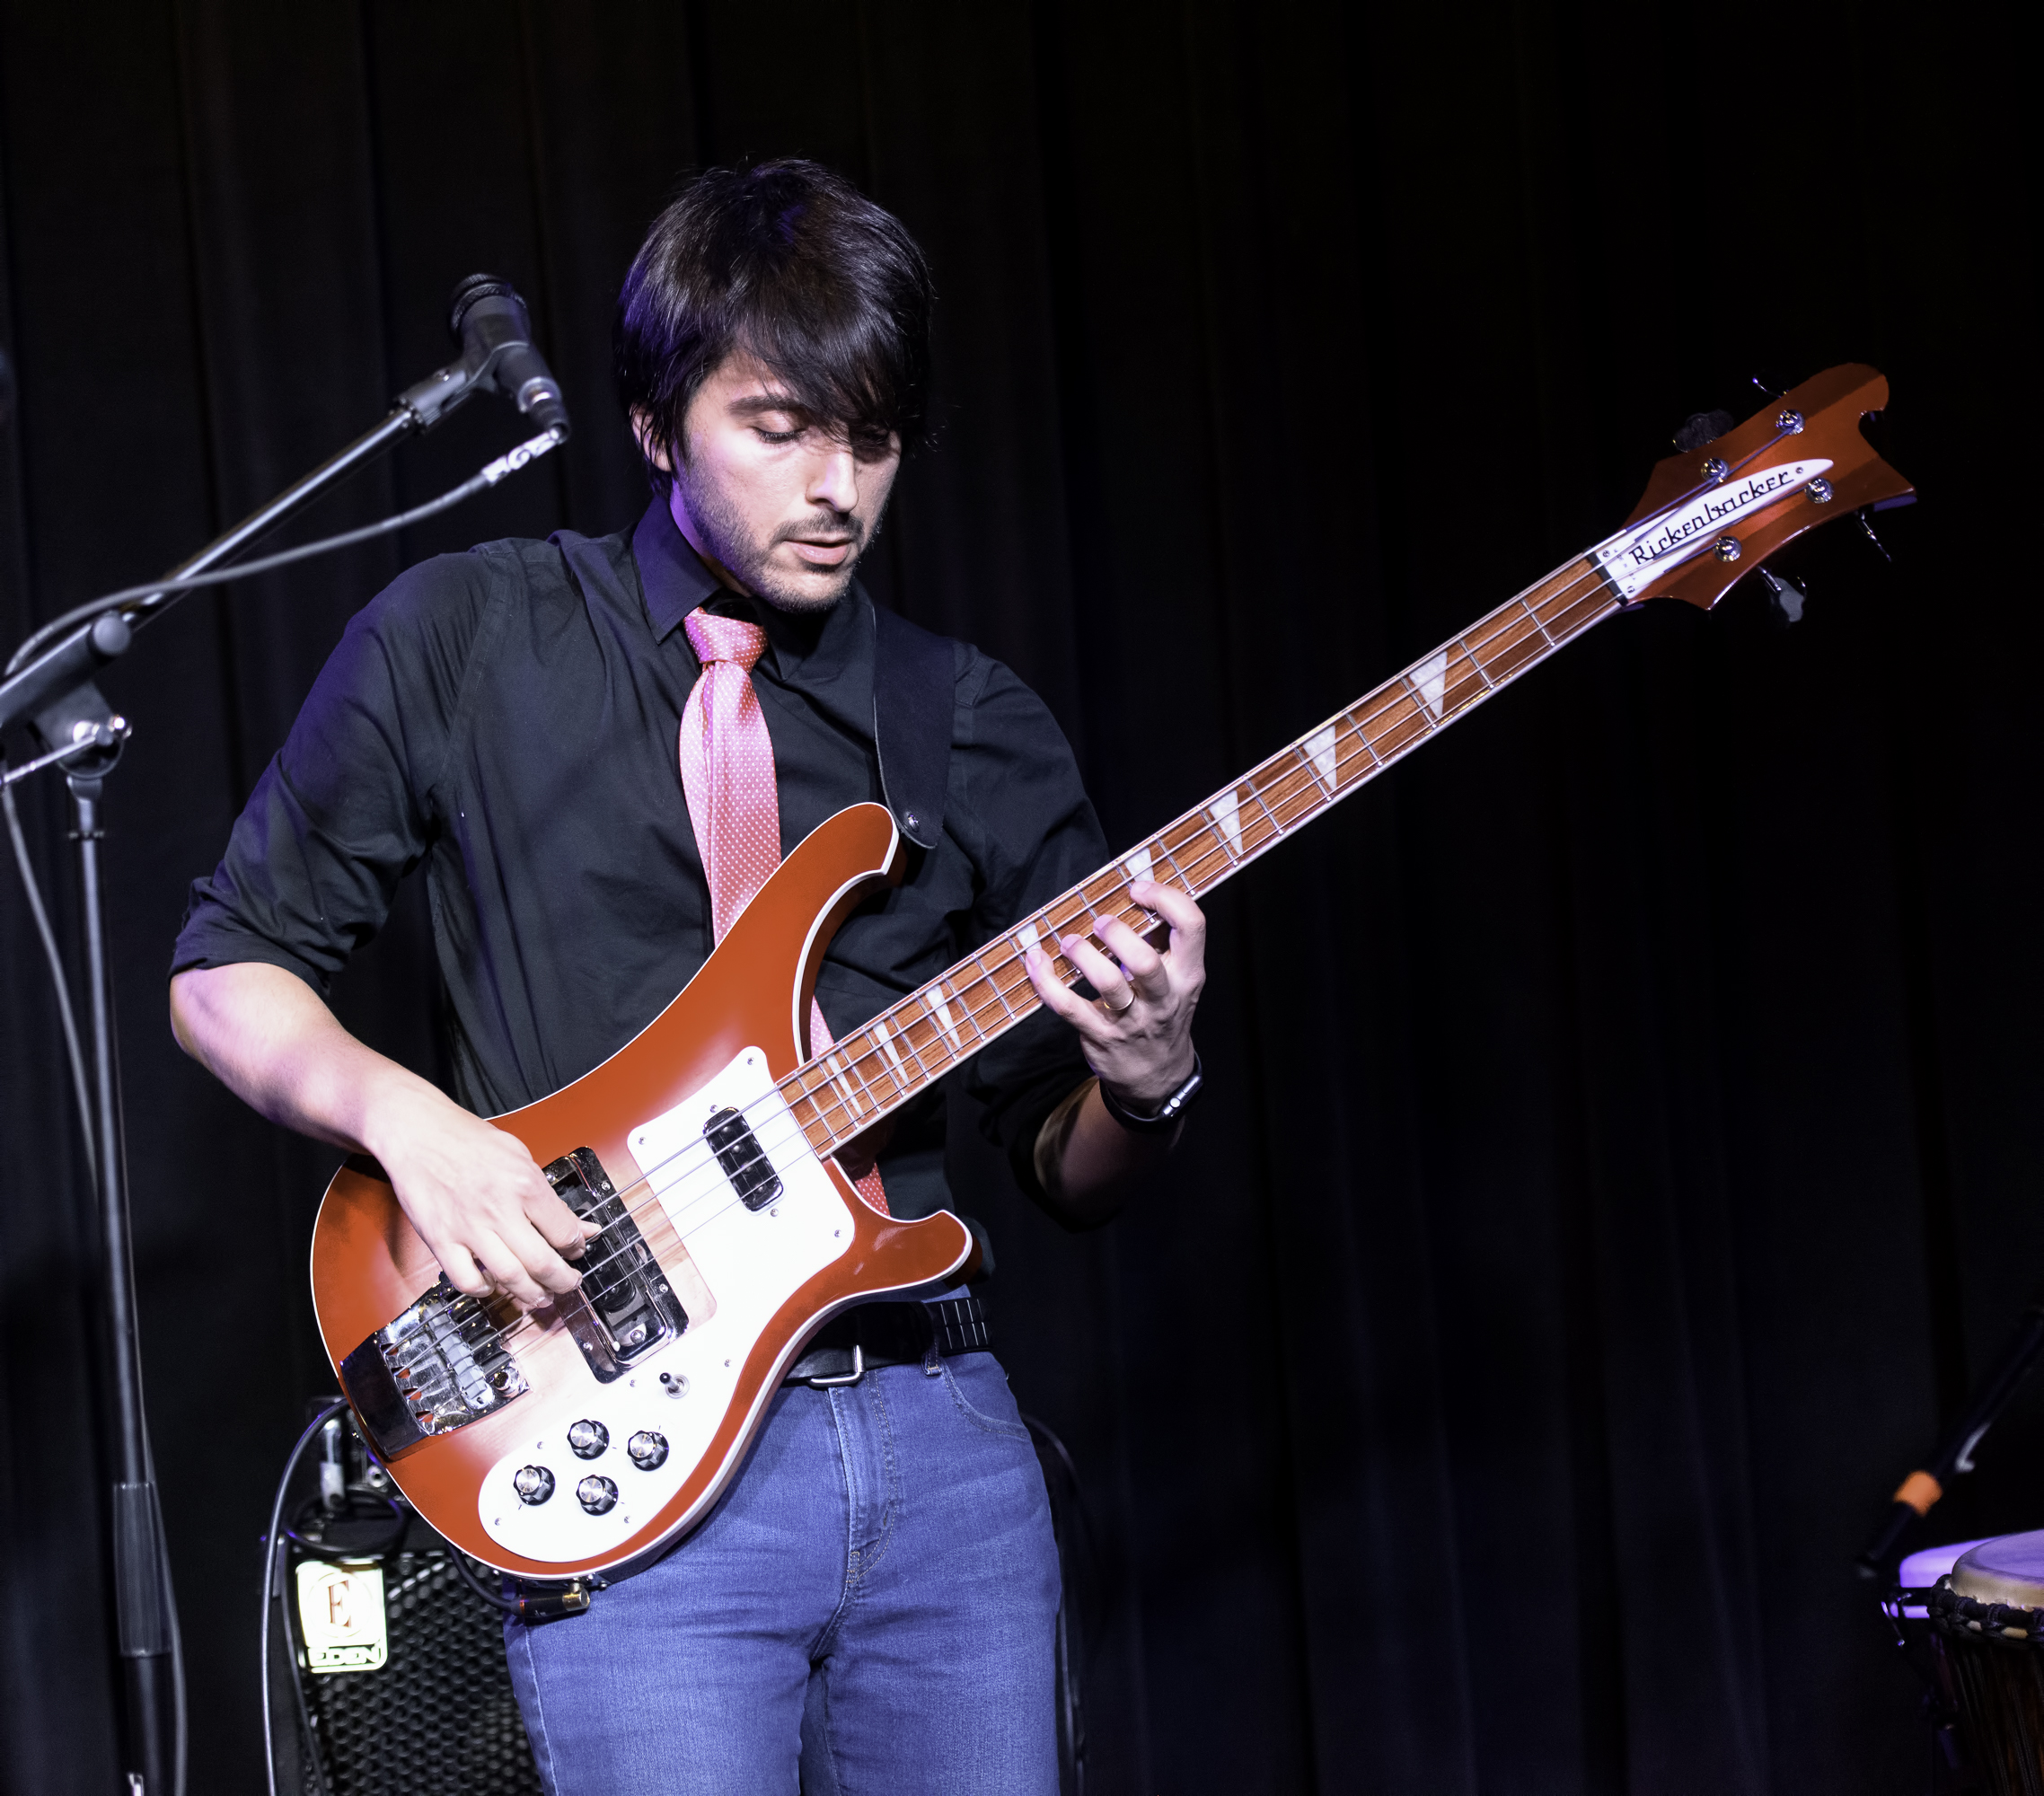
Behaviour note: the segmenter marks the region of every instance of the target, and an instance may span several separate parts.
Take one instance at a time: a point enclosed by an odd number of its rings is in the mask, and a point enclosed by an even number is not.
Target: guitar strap
[[[868,604],[875,632],[873,662],[874,735],[885,800],[903,835],[925,850],[934,849],[941,837],[955,709],[956,644],[877,605]]]

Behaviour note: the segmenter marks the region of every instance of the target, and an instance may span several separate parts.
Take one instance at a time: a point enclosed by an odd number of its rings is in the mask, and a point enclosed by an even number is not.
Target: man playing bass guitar
[[[911,845],[903,880],[846,920],[818,974],[813,1048],[857,1026],[1100,867],[1107,851],[1068,746],[1042,703],[1000,664],[877,611],[853,577],[924,420],[930,278],[902,224],[816,165],[787,162],[704,174],[654,224],[623,287],[616,331],[619,384],[657,496],[633,531],[499,542],[412,568],[354,619],[237,823],[219,869],[197,884],[172,968],[172,1020],[185,1048],[269,1119],[374,1159],[454,1287],[537,1307],[577,1287],[588,1233],[515,1137],[482,1120],[542,1098],[615,1054],[687,984],[784,853],[847,805],[885,802]],[[872,1303],[834,1319],[794,1366],[736,1483],[683,1544],[559,1626],[507,1629],[512,1673],[541,1772],[556,1796],[780,1790],[1055,1792],[1052,1642],[1059,1582],[1043,1483],[1014,1402],[962,1288],[946,1304]],[[1097,994],[1084,1000],[1029,959],[1044,1010],[984,1049],[963,1077],[1026,1189],[1073,1228],[1106,1221],[1129,1181],[1167,1152],[1198,1072],[1189,1029],[1203,978],[1202,912],[1171,887],[1139,881],[1132,896],[1170,926],[1162,951],[1109,918],[1094,924],[1113,959],[1075,937],[1059,944]],[[421,866],[429,888],[459,1102],[348,1035],[322,1000],[335,974],[384,920],[400,878]],[[839,1157],[868,1201],[910,1218],[947,1207],[942,1090],[934,1088]],[[938,746],[918,768],[919,718]]]

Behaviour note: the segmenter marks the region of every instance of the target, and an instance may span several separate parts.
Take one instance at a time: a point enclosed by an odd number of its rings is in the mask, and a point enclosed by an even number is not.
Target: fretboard
[[[1141,935],[1156,928],[1156,915],[1131,901],[1129,885],[1146,877],[1195,897],[1211,889],[1622,604],[1621,596],[1587,556],[1550,575],[1089,877],[790,1074],[779,1089],[819,1157],[842,1146],[1040,1008],[1023,958],[1032,946],[1051,956],[1057,978],[1070,986],[1081,976],[1059,948],[1060,938],[1077,936],[1099,945],[1094,920],[1115,915]]]

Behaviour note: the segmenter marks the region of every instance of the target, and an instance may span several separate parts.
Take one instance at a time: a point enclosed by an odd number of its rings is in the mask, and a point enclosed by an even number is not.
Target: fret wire
[[[1352,709],[1343,715],[1348,719],[1352,732],[1361,744],[1364,749],[1370,754],[1375,769],[1381,769],[1383,762],[1361,719],[1354,714],[1356,709]]]
[[[980,965],[1001,1006],[1006,1018],[1011,1021],[1016,1014],[1009,1002],[1008,994],[1000,983],[998,966],[991,973],[985,971],[983,956],[984,949],[974,955],[975,963]],[[1012,957],[1003,962],[1001,965],[1013,965]]]
[[[836,1044],[834,1051],[845,1069],[844,1076],[859,1102],[854,1107],[856,1114],[866,1109],[880,1111],[888,1107],[885,1094],[875,1092],[873,1080],[864,1070],[863,1061],[872,1051],[869,1043],[861,1048],[863,1031],[857,1031]]]
[[[1460,646],[1465,656],[1483,683],[1487,696],[1495,691],[1496,688],[1491,681],[1475,653],[1470,647],[1466,635],[1456,639]]]
[[[1546,642],[1548,648],[1552,649],[1559,646],[1550,634],[1537,610],[1522,596],[1515,601],[1525,612]]]
[[[846,1112],[855,1125],[863,1126],[866,1121],[865,1108],[861,1102],[861,1096],[849,1068],[836,1075],[833,1080],[833,1087],[842,1096]]]
[[[1300,740],[1260,765],[1230,789],[1238,815],[1247,807],[1238,849],[1211,814],[1211,803],[1145,843],[1154,877],[1160,857],[1181,889],[1206,890],[1208,861],[1217,861],[1220,879],[1340,797],[1365,755],[1373,772],[1427,738],[1465,709],[1500,690],[1469,638],[1479,635],[1494,659],[1515,654],[1531,639],[1509,611],[1515,607],[1540,640],[1540,658],[1600,618],[1614,603],[1601,578],[1584,591],[1584,576],[1572,569],[1554,577],[1546,590],[1520,595],[1454,640],[1484,691],[1450,708],[1444,682],[1441,714],[1436,718],[1406,673],[1334,719],[1333,774],[1325,780]],[[890,1030],[924,1084],[934,1076],[925,1053],[947,1067],[1018,1019],[1012,998],[1030,983],[1018,951],[1012,949],[990,969],[982,950],[929,987],[953,1024],[947,1033],[926,998],[919,1003],[903,1000],[914,1020]],[[1110,912],[1109,901],[1126,893],[1126,856],[1027,920],[1050,929],[1051,940],[1037,937],[1054,974],[1070,984],[1079,971],[1053,944],[1058,935],[1075,934],[1090,916],[1115,914],[1135,928],[1150,914],[1129,899]],[[864,1120],[827,1087],[799,1092],[796,1105],[807,1106],[813,1125],[830,1132],[827,1112]],[[882,1050],[877,1039],[842,1064],[873,1105],[872,1087],[858,1063]],[[991,1000],[974,1008],[958,985],[965,974],[991,988]],[[888,1067],[887,1077],[899,1092],[913,1089],[904,1067]],[[1173,848],[1166,838],[1182,824],[1190,832]],[[1012,988],[1002,983],[1001,974],[1011,967],[1019,974]],[[967,1026],[979,1040],[971,1051],[963,1044]],[[1033,989],[1022,1000],[1026,1014],[1036,1008]],[[926,1030],[925,1047],[916,1046],[915,1028]],[[1355,736],[1354,747],[1341,741],[1344,726]],[[1084,938],[1104,948],[1088,926]],[[1551,628],[1543,610],[1557,611]]]
[[[846,1048],[853,1070],[868,1096],[872,1096],[874,1079],[864,1070],[865,1061],[874,1059],[878,1078],[898,1087],[899,1081],[868,1026],[854,1034]],[[902,1094],[897,1090],[875,1100],[877,1108],[885,1109],[899,1100]]]

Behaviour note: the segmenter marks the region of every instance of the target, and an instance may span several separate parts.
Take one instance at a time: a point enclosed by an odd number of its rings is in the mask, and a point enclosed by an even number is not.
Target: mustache
[[[805,518],[783,524],[775,530],[768,544],[769,549],[782,542],[815,535],[843,536],[855,547],[863,547],[868,533],[868,522],[856,512],[840,512],[825,508]]]

